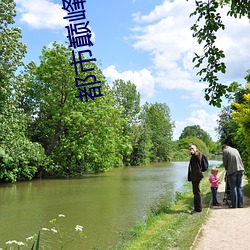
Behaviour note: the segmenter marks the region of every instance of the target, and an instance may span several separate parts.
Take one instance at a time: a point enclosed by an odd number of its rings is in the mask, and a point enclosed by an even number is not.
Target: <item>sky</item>
[[[96,58],[98,66],[103,72],[109,84],[118,79],[134,82],[141,96],[141,106],[146,102],[153,103],[166,103],[170,110],[171,119],[175,124],[173,139],[177,140],[186,126],[198,125],[210,135],[215,142],[219,138],[214,130],[217,126],[218,115],[222,109],[210,105],[204,99],[204,91],[207,83],[201,83],[196,75],[197,71],[192,61],[195,52],[202,53],[202,48],[193,37],[190,28],[196,19],[188,17],[195,9],[194,0],[176,0],[86,0],[84,5],[86,20],[90,22],[88,26],[91,30],[91,40],[93,44],[91,48],[92,58]],[[62,0],[15,0],[17,13],[15,25],[22,29],[22,42],[26,43],[28,52],[24,60],[27,63],[34,60],[38,65],[43,46],[51,46],[52,42],[64,43],[68,40],[65,26],[69,25],[63,17],[67,15],[66,11],[62,9],[63,5]],[[250,23],[247,18],[237,19],[227,16],[227,7],[220,11],[227,29],[218,33],[217,44],[226,54],[225,62],[227,67],[226,75],[219,75],[221,83],[228,84],[235,81],[246,85],[245,77],[250,66]],[[225,100],[223,106],[229,105]]]

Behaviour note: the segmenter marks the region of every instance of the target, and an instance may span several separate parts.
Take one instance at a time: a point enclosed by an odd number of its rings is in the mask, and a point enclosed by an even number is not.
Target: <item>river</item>
[[[67,240],[74,234],[76,225],[83,225],[83,231],[87,237],[82,240],[76,240],[63,249],[85,250],[92,249],[97,246],[101,249],[108,249],[108,246],[117,244],[122,233],[129,229],[138,221],[142,221],[146,216],[149,211],[151,206],[162,199],[167,197],[170,203],[176,192],[181,190],[186,181],[187,173],[187,166],[188,162],[168,162],[139,167],[117,168],[109,172],[100,174],[88,175],[78,179],[67,179],[37,180],[21,182],[14,184],[1,184],[0,189],[0,248],[5,248],[5,241],[14,240],[25,242],[26,238],[36,233],[43,228],[52,228],[53,226],[49,221],[55,218],[60,226],[61,232],[65,234],[64,239]],[[60,239],[59,234],[43,230],[42,240],[46,240],[48,245]],[[222,162],[214,160],[209,164],[217,166]],[[50,249],[56,249],[55,246]]]

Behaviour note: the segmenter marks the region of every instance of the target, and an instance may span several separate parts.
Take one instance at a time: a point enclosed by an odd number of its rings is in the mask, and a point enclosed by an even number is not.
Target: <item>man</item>
[[[201,170],[201,166],[202,152],[198,151],[195,144],[189,144],[189,148],[191,155],[190,161],[188,169],[188,181],[190,181],[192,182],[192,186],[194,198],[194,208],[191,212],[191,214],[192,214],[203,211],[202,210],[202,206],[200,190],[200,182],[203,177],[202,171]]]
[[[241,157],[237,149],[234,148],[227,145],[223,145],[222,147],[223,153],[223,164],[227,172],[227,177],[229,182],[231,195],[232,199],[232,203],[230,207],[231,208],[242,208],[243,206],[242,184],[242,179],[244,172],[244,165],[243,165]]]

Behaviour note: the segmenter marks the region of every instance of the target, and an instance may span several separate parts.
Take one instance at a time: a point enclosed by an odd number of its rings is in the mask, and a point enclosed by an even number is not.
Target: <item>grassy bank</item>
[[[197,214],[191,215],[189,213],[193,208],[193,196],[190,183],[184,187],[184,191],[176,194],[175,200],[169,205],[159,204],[151,209],[151,213],[148,217],[146,221],[138,224],[132,229],[128,237],[116,247],[110,249],[122,250],[124,249],[128,250],[149,249],[159,250],[170,249],[190,249],[200,228],[204,222],[208,213],[208,211],[211,199],[210,184],[206,176],[201,182],[201,187],[203,206],[203,211]],[[223,178],[223,171],[221,171],[221,178]]]

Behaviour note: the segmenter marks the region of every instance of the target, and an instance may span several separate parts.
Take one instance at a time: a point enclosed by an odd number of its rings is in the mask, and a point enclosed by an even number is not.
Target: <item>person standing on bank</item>
[[[194,208],[191,212],[191,214],[192,214],[203,211],[202,210],[202,206],[200,190],[200,182],[203,177],[202,171],[200,165],[201,167],[202,152],[198,151],[195,144],[189,144],[189,148],[191,155],[190,161],[188,169],[188,181],[190,181],[192,182],[192,186],[194,198]]]
[[[227,173],[228,180],[229,182],[231,195],[232,199],[232,203],[230,207],[231,208],[242,208],[243,206],[242,184],[242,179],[244,172],[244,166],[240,155],[237,149],[234,148],[227,145],[223,145],[222,147],[223,153],[223,164]]]

